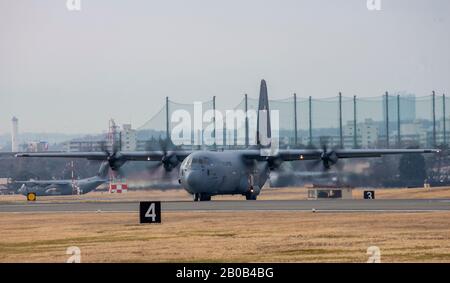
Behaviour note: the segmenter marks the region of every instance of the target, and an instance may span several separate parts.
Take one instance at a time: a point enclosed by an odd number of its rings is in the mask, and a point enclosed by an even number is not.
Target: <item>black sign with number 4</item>
[[[140,223],[161,223],[161,202],[157,201],[153,202],[140,202]]]
[[[375,191],[364,191],[364,199],[375,199]]]

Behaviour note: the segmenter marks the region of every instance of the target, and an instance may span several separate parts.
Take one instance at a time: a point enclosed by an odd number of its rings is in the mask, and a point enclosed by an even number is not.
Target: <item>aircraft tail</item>
[[[109,166],[108,162],[105,161],[101,163],[99,170],[97,174],[97,176],[103,179],[106,179],[108,175],[109,171]]]
[[[270,113],[269,108],[268,92],[266,82],[263,78],[261,81],[259,99],[258,111],[257,116],[257,131],[256,142],[258,146],[265,147],[270,147],[271,131]]]

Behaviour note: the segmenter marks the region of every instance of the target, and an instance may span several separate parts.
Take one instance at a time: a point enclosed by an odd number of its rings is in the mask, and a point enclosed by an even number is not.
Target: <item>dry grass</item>
[[[140,201],[148,199],[165,201],[184,200],[192,200],[192,197],[184,189],[158,190],[151,189],[144,191],[129,191],[128,193],[116,194],[110,194],[107,192],[92,192],[84,195],[76,196],[54,196],[38,197],[38,201],[43,202],[92,201]],[[450,198],[450,187],[440,187],[427,190],[422,188],[414,189],[399,188],[393,189],[375,189],[377,199],[422,199],[445,198]],[[282,188],[275,188],[265,187],[259,197],[260,200],[298,200],[307,199],[307,189],[298,187]],[[25,196],[19,195],[0,195],[0,203],[22,202],[26,202]],[[223,200],[234,200],[245,199],[240,194],[233,196],[216,196],[212,199]],[[363,189],[355,189],[352,196],[357,199],[362,199]]]
[[[163,224],[138,225],[138,215],[133,213],[32,214],[22,213],[0,213],[0,225],[2,233],[0,240],[0,262],[63,262],[69,257],[65,254],[66,248],[73,245],[81,247],[82,262],[263,262],[365,262],[369,256],[365,254],[368,246],[375,245],[381,248],[381,262],[450,262],[450,212],[418,213],[333,213],[287,212],[168,212],[163,214]]]
[[[411,189],[405,188],[380,189],[375,189],[375,195],[377,199],[450,199],[450,187],[437,187],[429,189],[419,188],[415,188]],[[353,190],[353,198],[362,198],[363,193],[363,189]]]

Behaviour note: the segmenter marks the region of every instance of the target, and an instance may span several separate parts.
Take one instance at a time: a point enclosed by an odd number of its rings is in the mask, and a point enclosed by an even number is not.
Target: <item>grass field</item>
[[[163,224],[138,225],[138,215],[133,213],[97,213],[63,214],[39,213],[35,214],[17,213],[0,213],[0,225],[2,233],[0,240],[0,262],[65,262],[68,257],[65,253],[68,246],[78,246],[81,250],[81,262],[288,262],[366,262],[368,258],[366,252],[368,247],[374,245],[381,248],[381,262],[450,262],[450,212],[416,213],[328,213],[294,212],[167,212],[163,214]]]
[[[0,262],[66,262],[66,248],[77,245],[81,250],[82,262],[293,262],[367,262],[367,248],[374,245],[381,248],[381,262],[450,262],[450,212],[396,213],[323,213],[301,212],[163,212],[163,224],[151,225],[138,225],[138,215],[133,213],[81,213],[77,214],[35,213],[0,213]],[[79,196],[63,196],[39,197],[38,202],[122,201],[161,200],[191,200],[191,196],[183,190],[151,190],[114,194],[95,192]],[[376,199],[450,198],[450,187],[427,189],[376,189]],[[264,188],[259,198],[263,200],[290,200],[307,198],[307,188]],[[25,203],[25,196],[0,196],[0,203]],[[218,196],[213,198],[219,200],[244,198],[241,196]],[[354,189],[353,198],[361,199],[363,189]]]

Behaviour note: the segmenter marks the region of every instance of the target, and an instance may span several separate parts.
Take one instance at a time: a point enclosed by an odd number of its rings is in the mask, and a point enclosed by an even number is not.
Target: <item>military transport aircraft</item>
[[[76,180],[41,180],[19,181],[15,181],[14,183],[22,184],[22,185],[18,192],[28,197],[31,192],[36,196],[64,195],[81,194],[85,194],[95,189],[106,182],[108,182],[108,176],[109,166],[107,162],[102,162],[99,170],[96,176],[84,179]]]
[[[179,166],[179,182],[189,193],[193,195],[194,201],[209,201],[213,195],[236,194],[245,195],[247,200],[256,200],[271,171],[277,169],[283,162],[305,160],[315,160],[322,163],[326,170],[337,163],[338,159],[345,158],[360,158],[379,157],[383,155],[402,154],[436,153],[440,150],[432,149],[341,149],[330,150],[325,147],[321,149],[280,149],[274,154],[261,154],[261,150],[271,146],[264,141],[271,138],[270,124],[269,105],[266,82],[261,80],[257,122],[256,145],[251,146],[244,150],[211,151],[203,150],[193,151],[171,150],[166,149],[153,151],[126,152],[117,150],[100,152],[30,153],[17,153],[16,157],[42,157],[85,158],[89,160],[103,160],[107,161],[112,170],[116,171],[128,161],[158,161],[166,171],[170,171]],[[263,117],[260,113],[265,113]]]

